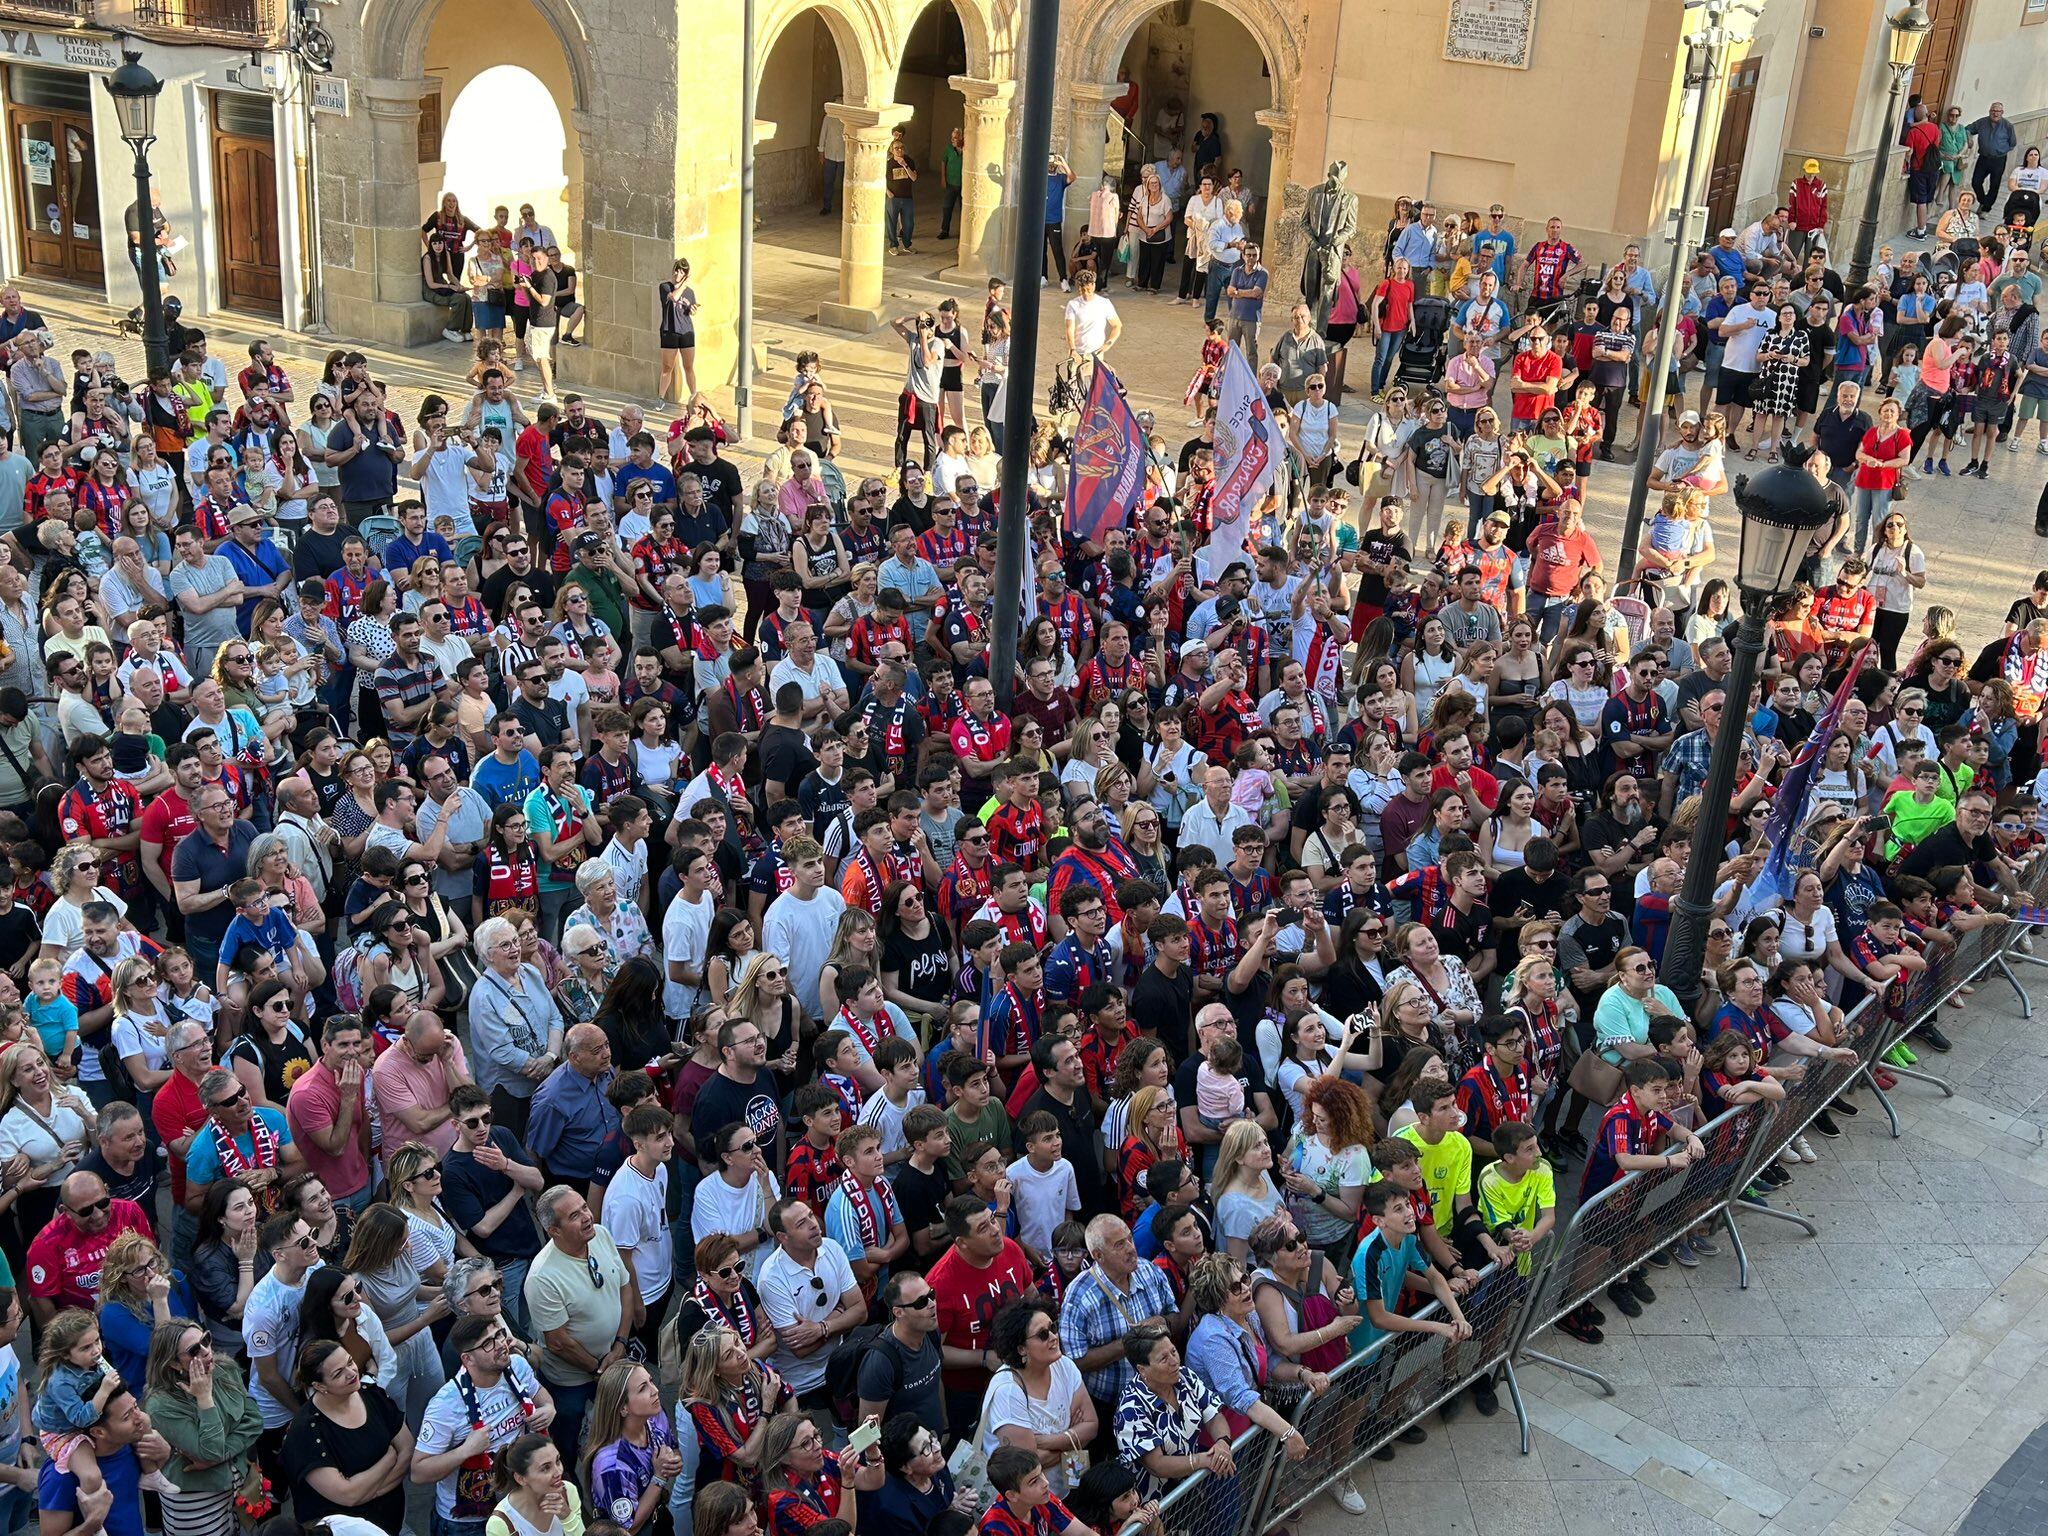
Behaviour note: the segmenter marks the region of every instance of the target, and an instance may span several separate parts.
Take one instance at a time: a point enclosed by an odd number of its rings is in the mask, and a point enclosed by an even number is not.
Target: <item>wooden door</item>
[[[97,285],[105,275],[101,249],[101,223],[91,122],[87,116],[38,107],[14,106],[8,111],[8,150],[18,191],[16,214],[25,270],[59,280]]]
[[[1735,211],[1756,92],[1763,61],[1753,56],[1736,65],[1729,75],[1707,188],[1708,225],[1706,234],[1709,240],[1721,229],[1730,225]]]
[[[247,131],[267,126],[268,102],[262,103],[262,117],[232,104],[247,100],[222,93],[215,97],[213,151],[220,275],[220,302],[227,308],[282,318],[282,275],[278,223],[276,145],[268,133]]]
[[[1970,0],[1926,0],[1932,26],[1922,45],[1921,52],[1908,84],[1909,94],[1918,95],[1927,105],[1930,117],[1938,122],[1948,101],[1955,61],[1960,51]],[[1965,105],[1965,121],[1971,121],[1978,114],[1979,106]]]

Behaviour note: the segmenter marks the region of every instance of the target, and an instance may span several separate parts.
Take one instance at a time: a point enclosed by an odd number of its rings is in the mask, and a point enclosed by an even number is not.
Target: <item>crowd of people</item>
[[[42,317],[0,290],[10,383],[0,507],[0,1345],[31,1329],[35,1435],[23,1437],[18,1353],[0,1348],[0,1526],[136,1536],[146,1492],[169,1536],[222,1536],[273,1506],[278,1531],[404,1526],[409,1485],[432,1489],[434,1536],[1113,1533],[1195,1471],[1233,1487],[1232,1435],[1259,1424],[1305,1455],[1291,1410],[1390,1333],[1468,1334],[1471,1308],[1581,1200],[1633,1171],[1686,1165],[1713,1115],[1781,1095],[1867,993],[1895,1003],[1963,932],[2009,921],[2039,844],[2048,570],[1995,633],[1963,636],[1895,497],[1917,443],[1896,386],[1922,281],[1844,296],[1833,268],[1779,255],[1771,219],[1702,253],[1701,348],[1714,410],[1680,414],[1640,553],[1647,596],[1623,602],[1583,511],[1660,300],[1627,258],[1598,281],[1589,351],[1561,320],[1581,262],[1554,229],[1521,258],[1498,219],[1449,245],[1427,204],[1389,230],[1383,276],[1334,336],[1299,308],[1266,368],[1289,459],[1239,551],[1210,542],[1216,464],[1207,400],[1177,451],[1155,430],[1143,494],[1098,541],[1065,531],[1060,418],[1032,436],[1031,595],[1014,679],[994,679],[995,457],[967,422],[958,306],[905,320],[913,388],[893,477],[842,474],[828,378],[804,355],[774,451],[744,474],[706,408],[656,433],[638,409],[526,399],[501,351],[404,424],[362,354],[337,352],[305,399],[264,342],[232,382],[196,332],[173,338],[180,365],[133,390],[88,351],[56,373]],[[1737,435],[1817,482],[1835,514],[1770,617],[1761,686],[1727,697],[1735,598],[1711,526]],[[1657,974],[1699,817],[1721,817],[1705,971],[1681,998]],[[1829,337],[1792,378],[1740,342],[1776,283],[1797,281]],[[1737,926],[1784,775],[1813,753],[1788,894]],[[1356,330],[1396,339],[1359,447],[1326,406]],[[1424,269],[1458,296],[1435,372],[1415,377],[1395,324]],[[1991,298],[1988,352],[2048,369],[2024,280]],[[1583,1343],[1657,1299],[1646,1268],[1561,1323]],[[1713,740],[1728,708],[1746,717],[1732,804],[1702,805]],[[1935,300],[1915,392],[1942,335],[1976,313],[1955,293]],[[1800,1138],[1758,1180],[1765,1199],[1818,1154]],[[1004,291],[992,284],[978,361],[1000,363]],[[1699,1230],[1653,1262],[1691,1267],[1718,1250]],[[1930,1021],[1891,1060],[1949,1045]]]

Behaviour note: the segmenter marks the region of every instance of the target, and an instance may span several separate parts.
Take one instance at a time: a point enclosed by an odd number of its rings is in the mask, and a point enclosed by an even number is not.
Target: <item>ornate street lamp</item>
[[[1897,141],[1904,86],[1933,22],[1925,6],[1915,0],[1887,18],[1887,63],[1891,76],[1883,133],[1872,168],[1850,264],[1848,287],[1852,292],[1866,282],[1873,253],[1888,161]]]
[[[1681,894],[1675,901],[1662,966],[1662,980],[1684,999],[1696,997],[1701,985],[1700,969],[1725,840],[1725,808],[1732,802],[1737,761],[1749,721],[1748,701],[1764,646],[1764,624],[1777,597],[1791,588],[1813,533],[1830,521],[1831,513],[1822,484],[1803,467],[1807,452],[1793,448],[1787,462],[1735,481],[1734,494],[1740,516],[1740,539],[1736,579],[1742,597],[1743,618],[1734,641],[1732,668],[1723,685],[1724,705],[1712,748]]]
[[[140,52],[123,42],[124,63],[105,79],[105,87],[113,102],[121,139],[133,150],[137,217],[141,233],[133,254],[141,283],[145,354],[148,374],[154,376],[168,368],[167,344],[155,234],[148,153],[156,139],[154,124],[157,99],[163,83],[141,64]]]

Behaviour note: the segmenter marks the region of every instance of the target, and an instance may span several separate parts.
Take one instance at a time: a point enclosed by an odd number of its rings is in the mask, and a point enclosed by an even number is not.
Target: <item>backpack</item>
[[[832,1350],[826,1362],[824,1384],[835,1411],[844,1423],[857,1422],[859,1396],[858,1378],[863,1361],[888,1325],[880,1323],[861,1325],[850,1331]],[[901,1384],[900,1379],[891,1390],[891,1396]]]
[[[362,985],[361,968],[364,952],[354,943],[339,948],[330,980],[340,1012],[359,1013],[363,1007],[364,990]]]

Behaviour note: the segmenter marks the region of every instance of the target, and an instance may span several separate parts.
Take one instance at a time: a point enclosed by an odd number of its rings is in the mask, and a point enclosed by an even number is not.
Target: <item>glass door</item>
[[[16,215],[25,269],[38,275],[99,286],[103,280],[102,221],[89,101],[70,99],[84,91],[84,79],[44,70],[15,69],[8,73],[9,94],[25,104],[8,108],[8,149],[17,190]]]

